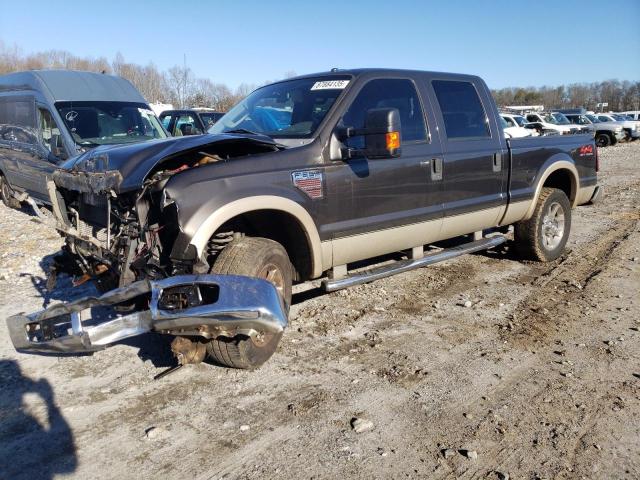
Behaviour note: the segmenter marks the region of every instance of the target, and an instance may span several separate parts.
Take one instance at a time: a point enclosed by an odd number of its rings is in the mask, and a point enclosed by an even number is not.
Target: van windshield
[[[144,104],[124,102],[57,102],[56,107],[59,113],[75,142],[79,145],[84,147],[141,142],[147,140],[159,138],[166,138],[167,136],[155,114]]]
[[[252,93],[233,108],[207,131],[214,134],[241,131],[248,131],[266,135],[275,138],[307,138],[311,137],[337,99],[349,83],[351,76],[339,76],[308,78],[280,82],[260,88]]]

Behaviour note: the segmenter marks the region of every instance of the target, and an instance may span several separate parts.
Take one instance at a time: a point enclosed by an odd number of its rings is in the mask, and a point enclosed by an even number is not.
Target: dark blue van
[[[46,185],[46,176],[54,171],[65,160],[96,146],[130,143],[168,137],[167,133],[143,97],[129,81],[116,76],[86,72],[62,70],[43,70],[11,73],[0,77],[0,194],[5,204],[16,207],[30,195],[37,203],[49,203]]]

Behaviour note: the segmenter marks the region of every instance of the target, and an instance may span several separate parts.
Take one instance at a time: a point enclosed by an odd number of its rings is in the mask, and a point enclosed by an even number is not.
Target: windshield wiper
[[[258,135],[267,136],[267,135],[242,128],[237,129],[229,130],[222,132],[223,133],[241,133],[254,135]]]

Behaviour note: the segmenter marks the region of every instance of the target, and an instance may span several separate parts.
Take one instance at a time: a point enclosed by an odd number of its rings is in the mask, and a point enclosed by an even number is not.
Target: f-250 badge
[[[315,170],[306,170],[304,171],[297,171],[292,173],[293,184],[305,193],[312,199],[319,199],[323,198],[323,179],[322,172]]]

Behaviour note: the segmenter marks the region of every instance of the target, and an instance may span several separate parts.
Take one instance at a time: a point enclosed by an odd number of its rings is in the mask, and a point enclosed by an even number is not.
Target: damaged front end
[[[36,313],[15,315],[7,319],[10,337],[17,351],[27,353],[54,354],[71,354],[95,352],[124,339],[152,331],[184,337],[193,337],[205,341],[222,336],[230,338],[240,335],[259,341],[267,337],[281,334],[287,325],[287,314],[281,298],[276,289],[270,282],[261,279],[230,275],[184,275],[157,281],[142,280],[109,292],[99,297],[87,297],[70,303],[54,305]],[[110,310],[101,313],[96,307],[110,307],[131,301],[148,305],[147,309],[123,315],[114,316]]]
[[[51,270],[49,286],[53,284],[57,273],[64,272],[74,276],[76,285],[93,279],[100,291],[104,292],[142,280],[158,280],[176,275],[208,273],[208,265],[199,258],[194,248],[185,248],[183,235],[180,240],[180,255],[171,255],[180,233],[178,205],[167,195],[165,188],[172,178],[186,171],[232,161],[238,158],[277,151],[282,148],[267,137],[253,137],[233,135],[207,136],[181,138],[89,152],[74,163],[72,167],[55,172],[47,184],[57,229],[65,238],[65,243]],[[221,245],[231,240],[221,237]]]

